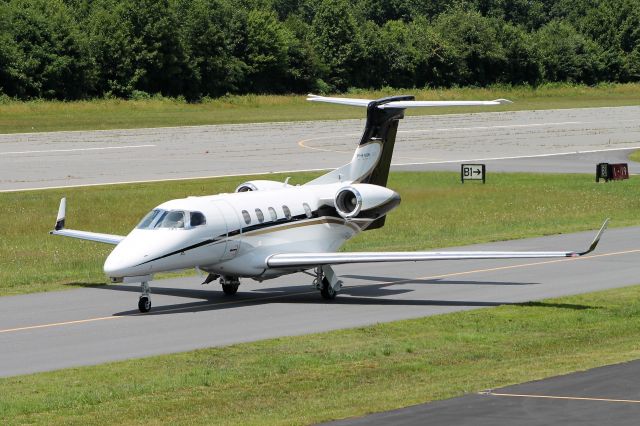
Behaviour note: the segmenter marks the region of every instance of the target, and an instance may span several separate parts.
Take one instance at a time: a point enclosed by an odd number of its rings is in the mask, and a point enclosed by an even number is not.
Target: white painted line
[[[520,159],[535,158],[541,158],[559,156],[574,155],[596,153],[613,151],[636,150],[640,149],[640,146],[630,146],[632,147],[627,147],[603,149],[591,150],[575,151],[556,153],[541,154],[518,156],[492,157],[484,158],[462,159],[425,162],[405,163],[392,163],[393,166],[422,165],[437,164],[445,164],[463,162],[492,161]]]
[[[18,151],[0,152],[0,155],[18,155],[23,154],[46,153],[56,153],[69,152],[92,151],[110,150],[131,149],[144,148],[153,147],[157,146],[152,144],[148,144],[146,145],[136,145],[120,146],[98,147],[86,148],[64,149],[42,150]]]
[[[278,174],[324,171],[333,170],[328,168],[321,168],[319,169],[310,169],[292,170],[280,171],[258,172],[249,172],[236,174],[189,177],[162,179],[127,181],[110,182],[87,184],[40,187],[0,190],[0,193],[31,191],[57,189],[76,188],[87,187],[131,184],[152,183],[177,181],[194,180],[235,177],[248,176],[260,176]]]
[[[262,176],[276,174],[311,172],[315,172],[333,170],[333,168],[317,168],[315,169],[306,169],[260,172],[249,172],[236,174],[218,175],[161,179],[126,181],[111,182],[87,184],[40,187],[0,190],[0,193],[6,193],[28,191],[74,188],[100,186],[164,182],[193,180],[197,180],[246,176]],[[399,163],[392,163],[393,166],[428,165],[453,163],[516,159],[520,159],[569,155],[615,151],[633,150],[640,149],[640,145],[631,147],[578,151],[559,153],[522,156],[473,159],[467,159],[449,160],[425,162]]]

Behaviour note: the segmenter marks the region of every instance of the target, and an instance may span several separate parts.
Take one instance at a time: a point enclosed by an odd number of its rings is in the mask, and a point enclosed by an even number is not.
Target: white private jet
[[[236,188],[235,193],[193,197],[168,201],[155,208],[126,236],[113,235],[65,229],[66,199],[61,200],[55,227],[51,234],[116,245],[104,263],[104,273],[114,282],[141,283],[142,291],[138,306],[142,313],[152,309],[148,282],[159,272],[196,268],[208,273],[205,284],[219,278],[225,295],[236,294],[242,276],[260,281],[298,272],[304,272],[315,277],[314,284],[324,299],[334,299],[342,285],[331,265],[358,263],[474,259],[580,257],[594,250],[606,226],[606,220],[587,251],[505,252],[467,251],[436,252],[336,252],[346,241],[363,231],[382,227],[387,213],[399,205],[401,196],[386,186],[398,124],[406,108],[421,107],[501,105],[511,101],[501,99],[490,101],[415,101],[413,96],[397,96],[374,100],[338,98],[309,95],[308,101],[367,107],[367,119],[364,131],[351,162],[301,186],[266,180],[256,180],[243,183]]]

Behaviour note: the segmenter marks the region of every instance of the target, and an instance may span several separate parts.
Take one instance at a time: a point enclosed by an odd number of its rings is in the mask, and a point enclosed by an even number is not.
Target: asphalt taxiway
[[[364,126],[364,119],[353,120],[224,125],[144,129],[39,133],[0,135],[0,191],[140,181],[146,181],[334,168],[349,162]],[[407,116],[400,124],[392,164],[428,170],[443,168],[455,169],[454,163],[465,161],[491,162],[508,159],[521,169],[540,171],[540,160],[529,166],[526,159],[543,155],[559,156],[558,172],[593,172],[595,162],[613,162],[610,157],[620,150],[640,149],[640,106],[622,107],[506,112],[421,116]],[[578,162],[559,157],[586,152],[593,154],[589,161]]]
[[[298,274],[260,283],[244,280],[236,297],[225,297],[218,285],[200,286],[198,277],[162,280],[152,283],[153,310],[148,315],[137,312],[138,285],[90,285],[81,289],[0,298],[0,377],[36,372],[264,339],[281,336],[305,334],[383,322],[500,305],[637,284],[640,249],[640,227],[607,230],[596,253],[580,258],[423,262],[390,264],[347,265],[335,267],[346,286],[335,301],[325,302],[311,286],[311,276]],[[478,250],[577,250],[587,248],[596,231],[472,246]]]
[[[640,360],[625,363],[597,368],[590,370],[502,388],[489,390],[457,398],[418,405],[362,417],[326,423],[333,426],[354,426],[358,425],[387,426],[417,425],[421,424],[490,426],[507,426],[518,425],[525,426],[554,425],[577,426],[625,425],[634,426],[640,422],[640,383],[637,379],[640,374]]]

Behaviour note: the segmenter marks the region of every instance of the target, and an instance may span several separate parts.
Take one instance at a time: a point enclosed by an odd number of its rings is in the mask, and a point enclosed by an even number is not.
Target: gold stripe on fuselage
[[[285,230],[301,227],[327,223],[349,226],[356,232],[360,232],[361,228],[356,225],[344,220],[339,219],[330,217],[321,218],[299,222],[290,223],[283,225],[276,225],[270,228],[252,231],[240,234],[242,236],[255,236]]]

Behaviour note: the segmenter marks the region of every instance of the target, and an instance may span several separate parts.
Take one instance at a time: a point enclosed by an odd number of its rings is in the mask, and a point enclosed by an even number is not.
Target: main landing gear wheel
[[[140,312],[142,313],[146,313],[150,311],[151,309],[151,302],[150,297],[146,296],[141,296],[138,303],[138,307]]]
[[[231,296],[236,294],[239,286],[238,284],[222,284],[222,288],[224,293],[227,295]]]
[[[314,287],[320,291],[322,297],[326,300],[334,300],[342,287],[342,281],[338,280],[336,274],[330,266],[325,265],[320,267],[315,268],[315,273],[316,277],[313,283]]]
[[[320,292],[322,297],[327,300],[331,300],[335,299],[337,295],[337,291],[331,286],[329,281],[325,276],[322,280],[322,284]]]
[[[223,277],[219,280],[222,286],[222,289],[225,295],[232,296],[236,294],[239,286],[240,282],[237,278],[231,277]]]

